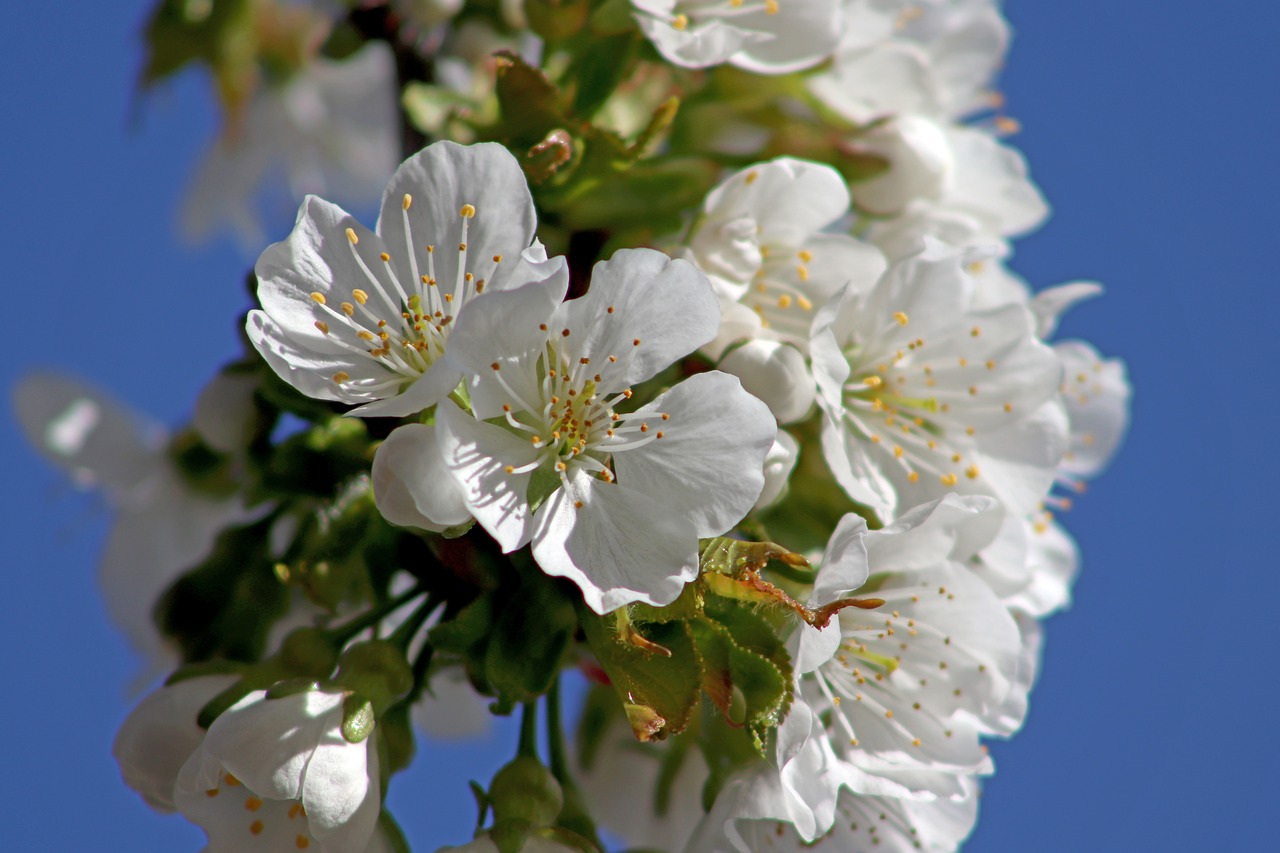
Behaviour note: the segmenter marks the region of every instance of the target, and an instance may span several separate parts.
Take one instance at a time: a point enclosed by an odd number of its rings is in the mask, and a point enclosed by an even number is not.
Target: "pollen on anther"
[[[898,311],[900,312],[895,312],[893,316],[895,320],[900,326],[904,326],[908,325],[909,319],[908,315],[904,312]]]
[[[345,233],[351,244],[354,245],[358,244],[359,239],[356,233],[352,228],[349,227],[345,229]]]
[[[979,468],[975,465],[970,465],[965,472],[966,476],[970,479],[976,479],[979,475]]]
[[[919,478],[919,474],[915,471],[908,472],[907,478],[910,483],[914,483],[918,482]]]
[[[340,305],[341,310],[349,317],[354,315],[354,305],[348,302],[343,301]]]
[[[366,291],[357,288],[352,291],[353,298],[360,304],[363,305],[367,303],[368,295]]]
[[[350,375],[344,371],[338,371],[332,375],[332,381],[339,384],[349,381]]]
[[[863,383],[869,387],[874,388],[880,386],[883,381],[880,377],[874,375],[870,375],[863,378]]]
[[[510,465],[505,465],[504,469],[507,474],[513,474],[515,470],[514,466]]]
[[[958,478],[954,472],[951,472],[940,477],[940,482],[945,486],[951,487],[956,485]]]
[[[474,206],[470,204],[464,204],[460,209],[460,215],[465,218],[471,218],[475,216],[476,210]]]
[[[311,299],[318,304],[322,305],[326,305],[326,297],[321,293],[317,292],[313,292],[309,295]]]

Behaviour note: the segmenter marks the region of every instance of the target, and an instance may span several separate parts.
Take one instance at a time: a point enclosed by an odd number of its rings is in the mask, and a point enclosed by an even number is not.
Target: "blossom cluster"
[[[179,811],[206,831],[210,850],[401,851],[409,846],[382,803],[391,775],[411,762],[414,732],[470,734],[487,712],[526,715],[518,754],[481,794],[473,851],[602,851],[597,826],[635,847],[680,851],[957,850],[974,827],[982,778],[995,770],[982,738],[1012,736],[1025,720],[1047,617],[1068,605],[1080,557],[1057,516],[1114,455],[1128,423],[1125,366],[1082,341],[1053,339],[1062,313],[1101,289],[1083,281],[1035,291],[1009,269],[1013,239],[1041,224],[1049,209],[1007,136],[1017,129],[993,86],[1010,38],[997,0],[528,0],[524,3],[419,2],[300,4],[257,1],[178,22],[162,2],[149,30],[157,57],[184,36],[257,45],[256,65],[197,51],[220,84],[230,122],[187,205],[197,232],[224,218],[256,240],[259,180],[281,156],[300,206],[291,232],[257,254],[255,307],[244,317],[245,353],[205,387],[189,427],[169,434],[73,379],[33,375],[17,390],[16,405],[31,442],[112,503],[118,519],[100,571],[112,614],[148,660],[147,675],[178,668],[123,724],[114,747],[126,783],[157,811]],[[578,669],[594,684],[572,758],[558,728],[561,671]],[[413,132],[429,140],[394,167],[397,96]],[[386,178],[372,229],[327,197],[366,203]],[[533,727],[545,699],[551,757],[544,767]]]

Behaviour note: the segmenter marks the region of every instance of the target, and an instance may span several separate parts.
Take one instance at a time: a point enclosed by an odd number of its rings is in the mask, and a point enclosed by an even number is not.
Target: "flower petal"
[[[408,424],[394,430],[376,451],[372,469],[372,480],[376,503],[383,517],[394,524],[417,527],[436,532],[464,523],[471,517],[460,490],[445,464],[439,443],[439,429],[433,425]]]
[[[600,615],[630,603],[643,602],[659,606],[675,601],[686,583],[694,579],[698,573],[697,536],[684,513],[667,502],[660,502],[637,490],[598,480],[581,469],[571,470],[567,487],[556,491],[538,511],[533,546],[533,557],[547,574],[569,578],[581,588],[586,605]]]
[[[670,416],[661,425],[662,437],[636,448],[617,453],[614,460],[620,484],[638,490],[687,517],[699,537],[720,535],[736,525],[752,507],[764,487],[763,465],[777,432],[776,423],[765,404],[743,391],[737,378],[714,370],[688,378],[636,412],[653,416],[655,424],[660,413]]]
[[[402,276],[425,275],[432,264],[443,292],[450,292],[463,271],[472,273],[475,280],[484,280],[490,288],[501,289],[510,270],[533,239],[537,218],[524,174],[514,156],[502,144],[484,143],[466,146],[442,140],[424,148],[401,165],[387,185],[377,228]],[[466,219],[466,269],[460,270],[464,204],[472,206],[472,215]],[[406,210],[405,195],[412,199]],[[429,254],[427,245],[436,247]]]
[[[448,403],[437,409],[438,441],[445,465],[460,488],[464,502],[480,524],[497,540],[505,552],[511,552],[528,542],[532,529],[532,519],[527,494],[532,472],[508,473],[507,467],[520,468],[533,462],[540,453],[530,442],[499,427],[476,420],[453,405]]]
[[[591,359],[605,378],[601,387],[612,389],[639,383],[715,338],[720,318],[719,304],[705,275],[686,261],[673,259],[651,249],[627,249],[616,252],[610,260],[595,264],[588,294],[564,304],[565,326],[573,337],[573,351],[577,356]],[[616,364],[609,363],[609,356],[617,356]]]

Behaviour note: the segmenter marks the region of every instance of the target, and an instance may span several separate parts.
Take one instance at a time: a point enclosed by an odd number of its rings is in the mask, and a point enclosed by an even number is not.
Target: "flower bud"
[[[535,758],[520,755],[497,772],[490,786],[489,797],[493,805],[496,827],[506,821],[525,822],[533,826],[549,826],[554,823],[563,806],[563,795],[559,785],[550,771]]]
[[[903,114],[876,126],[858,140],[860,152],[881,156],[889,161],[891,168],[870,179],[850,185],[850,195],[856,205],[874,214],[891,215],[901,212],[916,198],[937,198],[948,189],[954,169],[954,157],[946,135],[935,122],[920,116]]]
[[[815,385],[802,354],[795,347],[774,341],[755,339],[733,350],[719,363],[719,369],[738,377],[746,391],[766,403],[776,420],[781,424],[800,420],[808,413],[815,399]]]

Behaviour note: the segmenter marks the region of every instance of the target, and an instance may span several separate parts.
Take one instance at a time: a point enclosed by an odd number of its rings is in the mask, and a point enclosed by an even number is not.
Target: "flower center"
[[[207,811],[201,824],[209,834],[211,842],[216,838],[232,840],[236,849],[250,849],[250,843],[272,849],[309,849],[314,842],[304,807],[299,801],[265,799],[256,795],[231,773],[223,771],[220,775],[216,786],[205,791]]]
[[[977,427],[964,424],[953,410],[953,406],[962,414],[966,407],[984,406],[992,402],[983,394],[982,375],[997,368],[994,360],[973,360],[960,356],[937,356],[948,363],[942,364],[925,355],[926,340],[906,334],[909,318],[905,312],[895,312],[888,323],[889,332],[876,337],[885,343],[878,355],[855,345],[844,351],[852,370],[844,389],[845,418],[865,440],[887,452],[911,483],[919,482],[922,473],[936,477],[943,486],[955,487],[962,476],[973,481],[981,475],[972,455]],[[967,332],[966,338],[980,338],[982,328],[975,326]],[[1010,402],[1000,405],[1005,413],[1013,412]]]
[[[415,380],[443,355],[456,315],[466,303],[484,290],[485,282],[467,271],[469,221],[478,214],[474,205],[465,204],[460,207],[461,237],[457,247],[457,273],[452,282],[438,282],[435,262],[437,246],[426,244],[427,270],[421,271],[415,251],[408,252],[408,282],[403,282],[387,252],[379,253],[380,266],[368,264],[358,248],[360,238],[351,227],[344,232],[353,259],[363,275],[362,287],[353,288],[349,298],[334,308],[324,293],[310,293],[317,317],[315,325],[328,339],[361,358],[374,361],[395,376],[387,379],[372,378],[354,379],[342,370],[331,377],[337,384],[368,393],[388,392]],[[409,215],[413,197],[405,193],[402,204],[403,225],[409,247],[415,245]],[[502,256],[494,255],[493,263],[501,263]]]
[[[505,420],[510,428],[528,434],[531,442],[540,452],[537,460],[521,468],[508,466],[507,473],[519,473],[549,466],[566,486],[570,472],[580,467],[610,484],[617,478],[611,466],[613,454],[641,447],[664,437],[664,424],[671,419],[668,413],[617,412],[616,407],[633,398],[632,388],[625,387],[615,393],[607,391],[609,367],[593,365],[591,358],[575,356],[569,328],[548,335],[547,343],[537,358],[514,368],[531,370],[538,396],[525,400],[503,376],[502,365],[495,361],[491,366],[494,377],[509,394],[512,402],[503,406]],[[610,368],[619,363],[619,356],[611,354],[605,359]],[[635,338],[631,348],[638,348],[643,343]],[[539,330],[548,331],[544,323]]]

